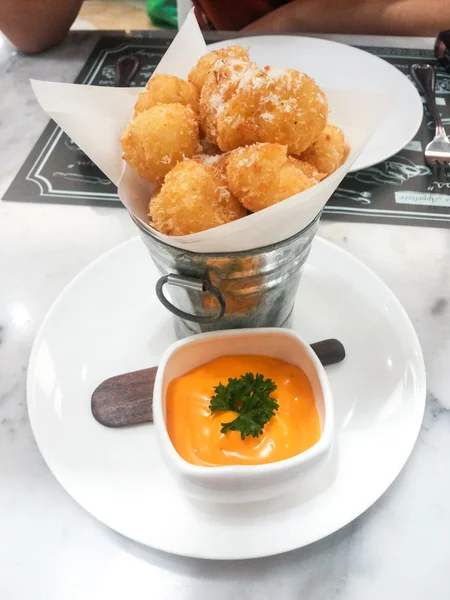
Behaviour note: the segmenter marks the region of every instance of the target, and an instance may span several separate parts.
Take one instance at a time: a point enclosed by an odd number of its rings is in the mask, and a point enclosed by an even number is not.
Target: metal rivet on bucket
[[[159,279],[156,285],[156,293],[159,300],[165,307],[176,316],[180,318],[191,322],[207,324],[213,323],[219,320],[224,316],[226,309],[226,303],[220,291],[207,280],[200,280],[195,278],[182,276],[171,273],[163,276]],[[215,315],[209,316],[204,316],[194,315],[183,311],[175,306],[165,297],[163,289],[166,284],[176,286],[182,287],[202,293],[206,293],[210,294],[216,298],[218,303],[218,309]]]

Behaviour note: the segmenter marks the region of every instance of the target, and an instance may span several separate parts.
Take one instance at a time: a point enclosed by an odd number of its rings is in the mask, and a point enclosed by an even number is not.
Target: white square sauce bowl
[[[334,406],[329,382],[324,368],[310,346],[296,333],[287,329],[266,328],[221,331],[197,335],[172,344],[162,357],[155,381],[153,401],[153,416],[159,444],[165,463],[188,495],[204,500],[229,503],[237,503],[269,499],[287,492],[303,484],[307,475],[325,464],[331,452],[334,439]],[[317,442],[306,450],[292,457],[266,464],[218,466],[204,466],[192,464],[183,459],[172,444],[166,425],[166,397],[169,385],[174,379],[184,375],[193,369],[220,357],[233,355],[261,355],[281,359],[302,369],[310,382],[320,422],[321,435]]]

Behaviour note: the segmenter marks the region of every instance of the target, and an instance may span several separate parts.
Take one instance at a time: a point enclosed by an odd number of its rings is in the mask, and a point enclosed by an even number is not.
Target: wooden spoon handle
[[[338,363],[344,360],[346,355],[344,346],[338,339],[328,339],[311,344],[311,348],[316,354],[323,366],[326,366]]]
[[[109,427],[119,427],[130,426],[153,421],[152,405],[154,384],[158,366],[145,369],[108,378],[96,388],[91,397],[91,408],[94,418],[103,425]]]
[[[148,423],[153,421],[152,407],[153,391],[157,367],[153,367],[112,377],[100,384],[93,393],[91,399],[91,410],[94,417],[98,422],[107,427],[122,427]],[[345,357],[345,349],[341,342],[335,339],[330,339],[311,344],[312,348],[324,366],[341,362]]]

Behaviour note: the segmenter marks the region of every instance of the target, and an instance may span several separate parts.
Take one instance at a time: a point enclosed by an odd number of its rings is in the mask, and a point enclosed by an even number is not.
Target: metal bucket
[[[156,293],[162,304],[175,315],[176,334],[180,338],[197,333],[225,329],[256,327],[290,327],[294,303],[303,268],[309,253],[312,241],[317,230],[320,213],[311,224],[299,233],[279,243],[244,252],[208,254],[185,251],[162,242],[142,227],[135,221],[140,230],[142,238],[155,264],[162,275],[156,285]],[[165,294],[165,288],[170,286],[170,300]]]

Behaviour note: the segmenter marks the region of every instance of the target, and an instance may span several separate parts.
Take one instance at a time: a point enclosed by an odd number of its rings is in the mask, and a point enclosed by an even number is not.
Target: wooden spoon
[[[153,418],[152,409],[153,391],[156,374],[158,367],[153,367],[112,377],[100,384],[92,394],[91,403],[92,414],[97,421],[107,427],[123,427],[152,422]],[[311,347],[321,362],[325,366],[341,362],[345,357],[345,349],[341,342],[335,339],[329,339],[312,344]]]

